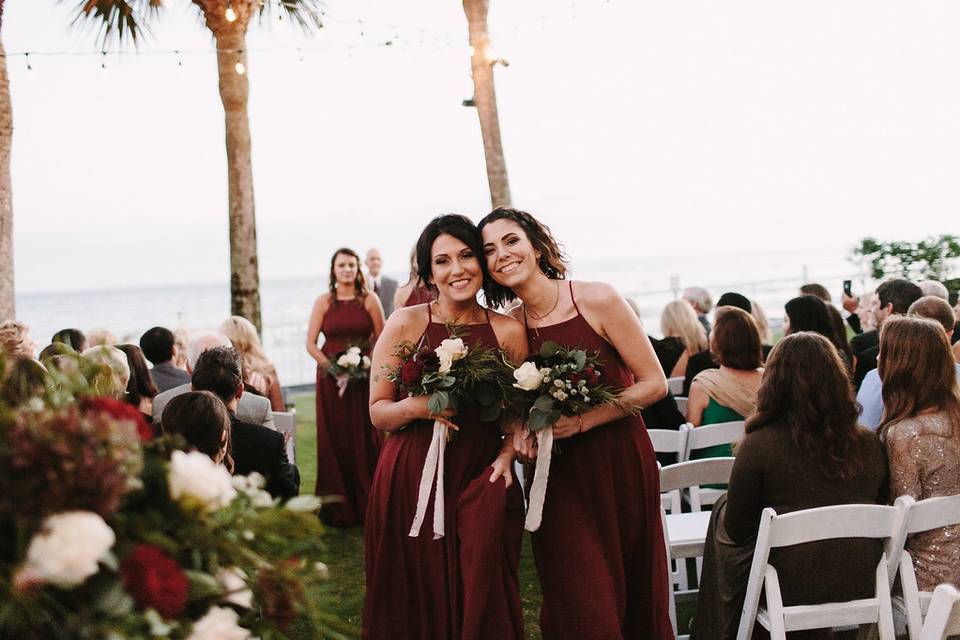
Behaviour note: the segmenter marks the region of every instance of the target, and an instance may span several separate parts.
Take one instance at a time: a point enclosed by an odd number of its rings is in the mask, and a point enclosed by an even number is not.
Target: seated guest
[[[692,307],[696,314],[708,337],[711,330],[711,326],[706,314],[708,314],[713,307],[713,302],[708,291],[701,287],[688,287],[682,292],[681,299],[685,301]]]
[[[935,296],[945,301],[949,301],[949,293],[945,285],[935,280],[923,280],[917,284],[924,296]]]
[[[263,349],[255,327],[249,320],[240,316],[232,316],[221,324],[219,331],[229,339],[242,358],[245,389],[270,399],[272,411],[286,411],[282,390],[275,366],[270,361]]]
[[[27,403],[31,400],[42,396],[48,383],[48,374],[47,370],[42,363],[31,358],[17,358],[4,365],[3,378],[0,382],[0,395],[8,406],[17,407]]]
[[[239,418],[243,421],[261,425],[276,430],[269,399],[244,391],[238,405],[236,412]],[[192,373],[195,365],[201,354],[207,349],[220,346],[231,346],[230,342],[223,334],[205,333],[194,336],[187,345],[187,368]],[[174,397],[193,389],[189,382],[158,394],[153,398],[153,422],[159,426],[165,404]]]
[[[873,369],[865,376],[857,395],[857,400],[861,407],[860,424],[874,430],[878,428],[882,420],[884,406],[882,394],[882,383],[878,369]],[[944,329],[949,339],[953,333],[955,318],[953,310],[946,301],[934,296],[924,296],[912,304],[908,310],[907,316],[925,318],[938,322]],[[923,361],[918,359],[916,365],[921,367]],[[956,366],[959,375],[960,373],[960,362]]]
[[[801,286],[799,290],[801,296],[806,295],[812,295],[818,298],[827,304],[832,304],[832,297],[828,290],[823,285],[816,283],[809,283]]]
[[[905,279],[899,278],[894,278],[881,283],[877,288],[872,307],[873,314],[876,322],[878,332],[882,329],[882,325],[890,316],[906,314],[911,304],[923,296],[922,292],[918,286]],[[879,341],[877,345],[854,354],[857,360],[854,377],[854,385],[858,390],[867,373],[877,367],[877,358],[879,347]]]
[[[687,419],[695,428],[704,425],[743,420],[753,413],[756,405],[758,388],[761,382],[763,357],[759,334],[751,316],[741,309],[730,307],[717,314],[710,340],[711,349],[720,365],[718,369],[709,369],[700,373],[694,378],[690,390]],[[727,456],[732,455],[731,445],[718,445],[694,453],[693,458]]]
[[[88,366],[93,364],[93,368],[88,375],[88,380],[92,394],[120,400],[124,398],[131,373],[125,353],[112,346],[99,345],[87,349],[81,354],[81,358]]]
[[[186,370],[176,367],[173,363],[176,354],[175,335],[168,329],[158,326],[150,329],[141,336],[139,343],[144,355],[153,365],[151,375],[159,393],[190,382],[190,375]]]
[[[789,335],[793,333],[804,331],[812,331],[821,335],[830,340],[847,364],[849,370],[853,366],[853,356],[844,334],[842,340],[838,335],[827,304],[817,296],[806,294],[789,300],[785,306],[784,334]]]
[[[96,346],[115,346],[118,341],[114,334],[108,330],[104,329],[94,329],[87,332],[87,338],[88,348]]]
[[[878,370],[883,383],[884,418],[879,432],[885,441],[889,461],[891,497],[908,494],[917,500],[960,494],[960,391],[955,363],[947,336],[939,322],[921,318],[908,317],[888,320],[881,331],[881,345]],[[905,546],[911,554],[920,591],[931,591],[940,583],[960,584],[960,524],[911,535]]]
[[[771,352],[758,394],[756,413],[747,420],[745,437],[739,443],[727,493],[714,504],[707,534],[693,639],[735,639],[744,601],[758,527],[763,509],[771,506],[778,514],[831,505],[885,502],[886,494],[886,459],[878,436],[856,425],[857,412],[848,373],[834,346],[825,338],[810,331],[784,337]],[[794,605],[865,598],[873,593],[876,567],[882,550],[875,540],[851,540],[812,543],[772,550],[770,560],[779,573],[784,605]]]
[[[210,391],[223,401],[230,415],[231,427],[231,452],[234,462],[234,474],[243,475],[256,471],[266,478],[266,490],[275,497],[292,497],[299,492],[299,478],[295,467],[289,463],[286,456],[284,438],[280,433],[259,425],[244,422],[236,417],[236,409],[243,390],[241,360],[239,354],[231,347],[214,347],[203,351],[194,367],[192,377],[192,386],[195,391]]]
[[[77,353],[82,353],[88,347],[87,339],[83,332],[74,328],[69,328],[61,330],[54,334],[50,341],[53,343],[60,343],[68,345]]]
[[[152,418],[152,402],[157,393],[157,388],[154,384],[143,353],[140,348],[134,345],[125,344],[116,347],[126,355],[130,373],[130,377],[126,389],[124,401],[138,409],[144,417],[147,424],[151,424]]]
[[[756,324],[761,342],[765,350],[765,355],[772,348],[773,336],[766,313],[756,300],[750,300],[751,308],[751,314]]]
[[[187,370],[187,350],[190,337],[189,332],[185,327],[181,326],[174,330],[175,341],[174,346],[174,353],[172,365],[178,369]]]
[[[222,464],[232,473],[235,468],[231,452],[231,426],[230,415],[222,401],[210,391],[195,391],[182,394],[172,399],[165,408],[162,416],[161,427],[163,432],[169,434],[173,433],[181,435],[195,449],[207,455],[217,463]]]
[[[694,377],[702,371],[713,368],[718,368],[719,364],[715,359],[709,348],[691,356],[688,361],[682,395],[688,396],[691,383]],[[725,307],[736,307],[752,315],[752,305],[749,299],[742,295],[737,293],[728,292],[723,294],[717,302],[715,317],[719,316]],[[764,358],[769,351],[769,347],[763,347]]]
[[[36,345],[30,335],[28,326],[18,321],[5,321],[0,324],[0,355],[15,358],[33,358],[36,350]]]
[[[684,376],[689,357],[704,350],[708,347],[706,332],[698,320],[693,308],[686,301],[676,300],[667,304],[661,316],[661,331],[663,338],[659,340],[650,339],[665,375],[669,377]]]

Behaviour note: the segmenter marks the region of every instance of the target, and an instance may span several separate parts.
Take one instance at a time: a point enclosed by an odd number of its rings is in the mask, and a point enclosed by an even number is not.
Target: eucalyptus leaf
[[[553,356],[559,352],[561,348],[556,342],[551,341],[547,341],[541,346],[540,353],[540,357],[545,358],[549,358]]]
[[[442,389],[448,389],[452,387],[456,384],[456,378],[452,376],[444,376],[440,381],[438,386]]]
[[[533,404],[533,410],[545,413],[548,413],[553,410],[555,401],[554,397],[547,395],[540,395]]]
[[[119,580],[114,580],[109,583],[98,595],[96,602],[97,609],[112,616],[120,617],[129,613],[134,610],[134,602],[131,596],[126,593]]]
[[[571,355],[576,365],[576,370],[578,371],[583,370],[586,364],[587,359],[587,355],[585,351],[581,350],[576,350],[571,353]]]
[[[448,393],[444,391],[437,391],[431,395],[428,401],[428,408],[431,413],[436,415],[441,413],[446,409],[447,409],[450,403],[450,397]]]
[[[200,571],[186,570],[185,573],[189,582],[189,598],[191,601],[204,599],[212,597],[219,597],[223,590],[214,577],[208,573]]]
[[[532,432],[536,432],[541,430],[551,424],[548,419],[550,413],[546,412],[542,412],[535,409],[530,412],[527,424],[528,429]]]

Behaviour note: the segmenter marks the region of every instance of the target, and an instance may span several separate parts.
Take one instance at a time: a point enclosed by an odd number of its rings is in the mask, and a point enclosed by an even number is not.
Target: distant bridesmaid
[[[363,523],[371,482],[382,442],[382,435],[371,426],[368,407],[369,381],[350,380],[341,396],[336,379],[329,371],[332,360],[352,346],[360,346],[366,355],[384,327],[385,317],[377,295],[367,290],[357,254],[350,249],[342,248],[336,251],[331,260],[328,292],[321,294],[314,303],[307,331],[307,350],[317,363],[316,392],[317,458],[316,494],[342,496],[345,500],[325,505],[322,512],[323,521],[335,526],[355,526]],[[321,332],[324,337],[323,347],[318,347],[317,342]]]
[[[544,341],[598,352],[605,384],[623,388],[623,406],[605,404],[577,417],[562,417],[554,424],[554,436],[559,442],[559,453],[553,457],[540,526],[531,537],[543,595],[540,623],[544,639],[607,639],[665,640],[673,637],[668,608],[669,584],[660,515],[659,478],[654,451],[641,416],[626,412],[626,407],[645,408],[666,395],[667,382],[638,318],[614,288],[604,283],[565,282],[566,262],[549,229],[526,212],[503,208],[495,210],[480,222],[486,264],[493,283],[488,287],[487,300],[496,307],[519,298],[522,303],[510,313],[525,323],[531,353],[537,353]]]
[[[425,286],[418,274],[416,246],[411,253],[410,260],[410,274],[407,282],[396,290],[394,300],[394,309],[413,306],[433,301],[435,298],[434,292]]]

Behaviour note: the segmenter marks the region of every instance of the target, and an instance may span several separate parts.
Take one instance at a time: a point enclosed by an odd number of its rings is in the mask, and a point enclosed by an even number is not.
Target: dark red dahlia
[[[416,384],[422,377],[424,369],[424,365],[422,359],[410,359],[403,364],[400,373],[401,381],[403,385],[408,386]]]
[[[137,431],[141,441],[148,441],[153,439],[154,435],[153,427],[146,421],[143,415],[137,408],[129,404],[111,398],[90,396],[80,399],[79,404],[84,413],[104,413],[118,420],[132,421],[136,425]]]
[[[153,608],[162,616],[167,619],[177,618],[182,614],[187,604],[189,588],[188,578],[177,562],[156,546],[141,543],[121,562],[121,573],[123,582],[126,589],[141,608]]]

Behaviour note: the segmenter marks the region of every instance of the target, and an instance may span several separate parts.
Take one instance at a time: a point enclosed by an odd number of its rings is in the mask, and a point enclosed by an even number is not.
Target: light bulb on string
[[[245,65],[243,63],[238,61],[235,66],[235,69],[236,73],[240,75],[244,75],[246,71]]]
[[[237,20],[237,15],[235,11],[232,6],[228,4],[224,14],[225,18],[228,22],[233,22]]]

